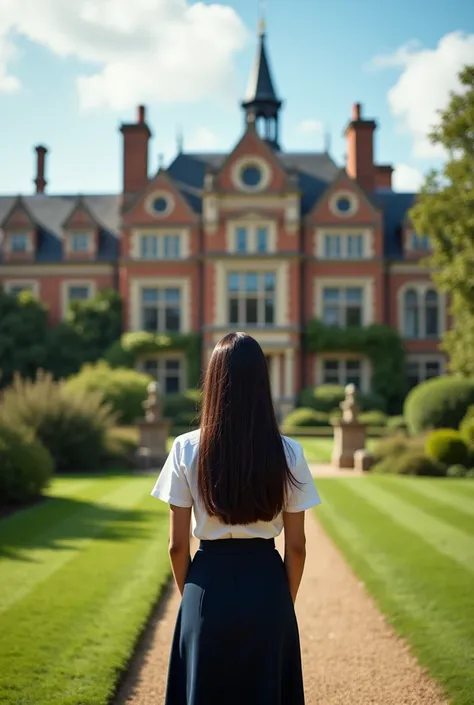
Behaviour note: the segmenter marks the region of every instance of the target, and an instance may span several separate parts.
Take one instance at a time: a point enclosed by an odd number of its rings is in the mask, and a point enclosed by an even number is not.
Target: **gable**
[[[19,197],[14,203],[12,207],[5,217],[1,224],[2,228],[6,230],[11,229],[32,229],[36,227],[36,224],[30,214],[21,197]]]
[[[349,226],[353,224],[378,223],[382,217],[379,210],[369,199],[363,190],[359,187],[357,183],[348,177],[344,170],[341,170],[336,178],[328,187],[317,201],[308,216],[310,220],[333,225],[345,225]]]
[[[275,154],[266,142],[259,137],[253,125],[250,124],[242,138],[234,149],[223,162],[215,177],[214,184],[216,190],[231,191],[250,194],[256,194],[288,190],[288,176]]]
[[[68,230],[77,229],[94,229],[98,227],[98,224],[81,198],[79,198],[73,208],[73,209],[66,219],[63,224],[63,228]]]
[[[183,195],[165,170],[160,169],[157,174],[128,206],[123,212],[123,221],[125,225],[152,225],[156,226],[172,224],[195,224],[197,217],[189,202]]]

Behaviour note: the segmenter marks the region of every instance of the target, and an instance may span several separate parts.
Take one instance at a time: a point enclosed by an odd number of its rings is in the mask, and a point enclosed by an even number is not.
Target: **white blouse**
[[[200,432],[197,430],[177,437],[152,491],[151,495],[167,503],[180,507],[193,507],[192,515],[193,533],[196,538],[204,540],[212,540],[229,538],[261,538],[272,539],[279,535],[283,528],[283,517],[282,512],[270,522],[259,522],[247,525],[226,525],[217,518],[207,514],[198,496],[197,479],[197,457]],[[287,453],[288,463],[293,475],[300,485],[291,488],[285,511],[294,513],[306,510],[321,503],[320,499],[303,452],[302,446],[292,438],[283,437],[294,453]]]

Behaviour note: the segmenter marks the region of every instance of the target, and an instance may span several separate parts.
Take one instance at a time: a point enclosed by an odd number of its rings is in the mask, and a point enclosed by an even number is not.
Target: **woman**
[[[171,505],[169,552],[175,581],[182,596],[171,652],[165,705],[304,705],[304,697],[299,638],[294,606],[305,563],[304,511],[321,503],[300,445],[280,435],[273,407],[266,359],[258,343],[249,335],[234,333],[225,336],[214,349],[205,378],[201,428],[177,438],[151,494]],[[194,534],[200,541],[199,549],[191,563],[190,554],[190,527],[192,513]],[[284,529],[285,539],[284,564],[275,548],[274,538]]]

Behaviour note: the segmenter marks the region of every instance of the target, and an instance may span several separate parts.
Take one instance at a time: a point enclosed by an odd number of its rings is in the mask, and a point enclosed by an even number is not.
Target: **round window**
[[[159,214],[163,214],[168,208],[168,201],[165,197],[161,196],[159,196],[153,200],[153,209],[155,212]]]
[[[352,206],[352,203],[350,199],[346,196],[342,196],[337,199],[336,203],[336,207],[339,212],[343,213],[347,213],[351,210]]]
[[[257,187],[260,183],[262,179],[262,171],[258,166],[250,165],[243,168],[241,175],[242,182],[248,187]]]

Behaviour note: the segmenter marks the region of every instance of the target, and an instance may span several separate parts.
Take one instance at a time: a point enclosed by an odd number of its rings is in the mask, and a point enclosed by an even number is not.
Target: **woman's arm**
[[[306,554],[306,542],[304,524],[305,511],[295,513],[287,512],[283,512],[284,526],[285,552],[284,557],[284,563],[288,579],[291,594],[294,604],[297,594],[301,581],[304,569]]]
[[[172,569],[175,581],[181,595],[183,594],[185,582],[190,564],[190,534],[191,508],[186,508],[170,505],[170,535],[169,552]]]

